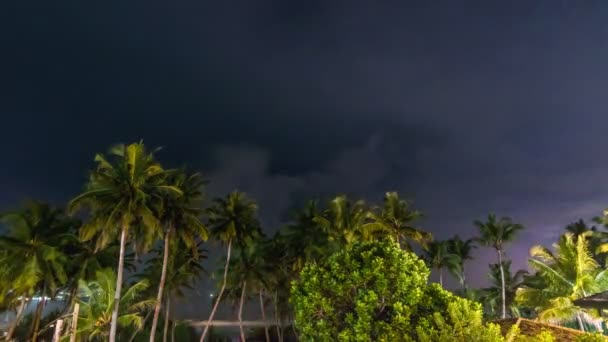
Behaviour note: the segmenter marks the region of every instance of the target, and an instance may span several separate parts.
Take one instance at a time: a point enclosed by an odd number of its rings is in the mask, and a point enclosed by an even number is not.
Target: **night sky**
[[[61,204],[80,191],[94,154],[116,143],[143,140],[147,145],[164,147],[157,157],[168,166],[188,165],[203,172],[211,182],[207,193],[214,197],[239,187],[260,203],[262,220],[268,232],[274,232],[291,208],[305,198],[342,192],[379,203],[385,190],[397,190],[428,215],[422,225],[441,239],[457,234],[468,238],[476,231],[471,222],[493,212],[511,217],[528,228],[507,253],[523,268],[529,247],[536,243],[551,244],[568,222],[600,214],[608,204],[608,161],[606,157],[608,124],[608,4],[604,1],[209,1],[167,1],[149,0],[96,4],[80,1],[19,1],[0,11],[0,154],[0,210],[12,207],[31,197]],[[492,251],[481,249],[469,269],[473,279],[481,285]],[[193,305],[184,309],[188,314],[199,312]]]

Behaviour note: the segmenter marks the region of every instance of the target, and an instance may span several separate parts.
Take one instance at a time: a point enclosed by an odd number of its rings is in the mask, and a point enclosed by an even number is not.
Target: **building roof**
[[[608,309],[608,292],[601,292],[596,294],[595,294],[582,298],[573,301],[574,304],[580,307],[587,308]]]
[[[505,319],[492,322],[500,326],[503,336],[508,333],[512,326],[516,325],[519,327],[521,335],[530,336],[535,336],[542,332],[543,330],[552,333],[556,340],[562,342],[575,341],[578,336],[585,334],[582,331],[565,327],[550,324],[538,321],[521,318],[513,318],[511,319]]]

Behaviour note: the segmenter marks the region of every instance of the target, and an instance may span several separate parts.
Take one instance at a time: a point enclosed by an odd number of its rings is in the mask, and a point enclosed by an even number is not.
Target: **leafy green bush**
[[[605,342],[607,341],[606,337],[599,333],[588,333],[577,337],[576,342]]]
[[[480,305],[458,297],[436,285],[427,286],[429,270],[416,255],[402,250],[391,239],[380,242],[360,243],[331,256],[323,264],[307,264],[297,280],[292,285],[290,300],[295,310],[295,323],[302,341],[466,341],[493,342],[503,340],[497,325],[483,325]]]

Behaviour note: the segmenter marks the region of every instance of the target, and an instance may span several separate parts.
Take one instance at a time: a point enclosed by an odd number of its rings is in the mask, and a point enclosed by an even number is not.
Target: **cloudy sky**
[[[83,2],[19,2],[19,7],[3,9],[0,24],[0,130],[0,208],[10,208],[31,197],[61,203],[79,191],[94,155],[114,143],[143,139],[147,144],[166,147],[158,156],[166,165],[187,165],[201,170],[211,181],[209,194],[222,194],[236,188],[246,191],[260,203],[262,219],[269,231],[275,230],[291,207],[306,197],[344,193],[378,202],[386,190],[397,190],[428,215],[422,225],[440,238],[475,233],[471,222],[495,211],[528,227],[508,253],[523,268],[528,248],[535,243],[551,243],[568,222],[597,215],[608,205],[608,160],[605,156],[608,125],[608,3],[601,1],[194,1],[172,2],[149,0],[98,4]],[[484,268],[492,254],[481,250],[471,269]],[[473,272],[471,277],[481,284],[486,275]]]

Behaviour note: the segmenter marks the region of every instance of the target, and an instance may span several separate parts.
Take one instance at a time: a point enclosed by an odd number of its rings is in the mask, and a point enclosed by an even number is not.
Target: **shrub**
[[[416,255],[402,250],[391,239],[379,242],[360,243],[331,256],[323,263],[306,265],[297,281],[292,284],[290,299],[295,311],[295,323],[302,341],[465,341],[493,342],[503,340],[497,325],[483,325],[480,305],[455,296],[436,285],[427,286],[429,270]]]

